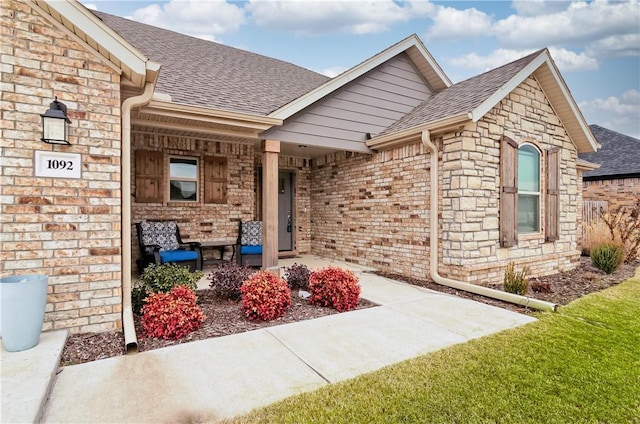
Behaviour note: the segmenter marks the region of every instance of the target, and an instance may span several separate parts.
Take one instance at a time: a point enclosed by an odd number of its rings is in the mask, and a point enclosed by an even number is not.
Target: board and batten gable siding
[[[367,133],[374,135],[379,133],[409,112],[428,97],[432,91],[404,52],[388,61],[315,103],[308,108],[287,119],[283,125],[263,133],[263,138],[313,145],[343,148],[346,143],[361,143],[364,152],[368,149],[364,145]]]

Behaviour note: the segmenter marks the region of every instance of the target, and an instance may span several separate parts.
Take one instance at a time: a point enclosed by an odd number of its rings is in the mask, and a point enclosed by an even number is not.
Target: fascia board
[[[597,151],[598,144],[591,132],[584,118],[559,72],[550,57],[546,49],[498,90],[478,106],[471,113],[473,122],[477,122],[497,104],[526,79],[542,66],[546,64],[563,96],[566,100],[572,112],[574,118],[578,123],[585,137],[593,151]],[[568,121],[561,116],[558,117],[563,121]],[[569,135],[575,145],[575,138]],[[568,131],[568,126],[564,126]]]
[[[578,148],[579,153],[587,153],[596,152],[600,146],[599,144],[593,135],[586,121],[583,116],[559,71],[553,61],[548,58],[547,63],[549,70],[553,76],[569,106],[588,143],[592,151],[584,151]]]
[[[398,132],[374,138],[366,142],[366,144],[369,148],[377,150],[384,149],[397,146],[420,137],[422,131],[427,130],[431,132],[439,131],[445,129],[449,129],[453,127],[462,125],[472,119],[469,113],[463,113],[458,115],[423,124]]]
[[[135,73],[145,77],[147,72],[146,66],[147,58],[140,52],[132,46],[123,38],[110,28],[103,23],[76,1],[44,0],[40,0],[50,8],[66,18],[81,31],[106,49],[112,54],[129,67]]]
[[[204,120],[208,122],[234,125],[263,131],[277,125],[282,125],[282,120],[274,118],[257,115],[246,114],[216,109],[193,106],[157,99],[163,95],[160,95],[153,98],[145,107],[141,108],[141,112],[143,112],[178,118],[185,118],[199,120]]]
[[[435,71],[451,86],[451,83],[442,70],[435,62],[424,46],[414,34],[363,62],[348,70],[317,88],[271,113],[270,117],[284,120],[289,117],[312,104],[364,74],[410,48],[415,47],[425,55],[425,59],[433,66]]]
[[[576,163],[576,167],[580,170],[585,171],[589,171],[597,169],[601,167],[601,165],[587,161],[583,159],[577,159]]]
[[[545,52],[543,52],[507,82],[494,93],[471,112],[472,119],[473,123],[478,121],[527,78],[540,66],[547,61],[548,57]]]

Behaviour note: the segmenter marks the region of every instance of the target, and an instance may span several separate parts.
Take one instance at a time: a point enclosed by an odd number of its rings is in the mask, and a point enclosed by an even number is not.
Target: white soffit
[[[334,78],[317,88],[273,112],[269,116],[273,118],[284,119],[289,117],[319,100],[401,53],[406,51],[430,85],[437,91],[452,84],[441,68],[426,49],[418,37],[414,34]]]

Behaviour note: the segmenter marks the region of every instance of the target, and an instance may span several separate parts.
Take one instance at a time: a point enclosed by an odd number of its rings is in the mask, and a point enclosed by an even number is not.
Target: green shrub
[[[249,267],[245,266],[241,266],[234,263],[225,263],[215,268],[209,273],[208,278],[210,282],[210,286],[215,295],[222,298],[236,301],[241,299],[241,285],[256,271]]]
[[[291,304],[291,292],[285,280],[268,271],[259,271],[253,275],[241,285],[242,309],[246,317],[250,320],[256,320],[269,321],[282,316]]]
[[[353,272],[335,267],[329,267],[316,271],[312,272],[309,281],[309,288],[312,294],[309,300],[310,304],[332,307],[341,312],[354,309],[358,306],[360,293],[361,289],[357,277]]]
[[[526,295],[528,291],[528,280],[527,275],[529,271],[527,267],[524,267],[522,271],[516,272],[514,263],[510,262],[508,265],[504,275],[504,290],[507,292],[520,295]]]
[[[311,272],[306,265],[295,263],[289,267],[285,269],[284,273],[288,286],[292,289],[296,289],[309,290],[309,279]]]
[[[593,265],[604,272],[610,274],[616,270],[621,265],[625,258],[624,250],[621,245],[613,243],[603,243],[591,250],[590,254],[591,260]]]
[[[167,293],[174,287],[182,285],[186,286],[193,290],[197,290],[197,283],[204,275],[202,271],[198,271],[192,272],[186,267],[175,264],[161,264],[163,265],[150,264],[143,272],[140,278],[142,282],[132,289],[131,297],[133,313],[140,314],[145,300],[150,294],[157,293]]]

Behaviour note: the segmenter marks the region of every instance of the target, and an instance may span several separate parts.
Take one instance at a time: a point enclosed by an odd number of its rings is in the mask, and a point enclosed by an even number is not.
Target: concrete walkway
[[[476,302],[431,291],[377,276],[360,267],[338,262],[329,262],[312,256],[279,261],[284,268],[295,262],[304,263],[312,269],[330,264],[351,269],[359,275],[363,297],[382,306],[338,314],[316,319],[170,347],[162,349],[66,367],[57,376],[42,421],[52,423],[201,422],[212,421],[241,414],[292,395],[315,389],[458,343],[534,321],[531,317]],[[5,394],[3,386],[3,423]]]

